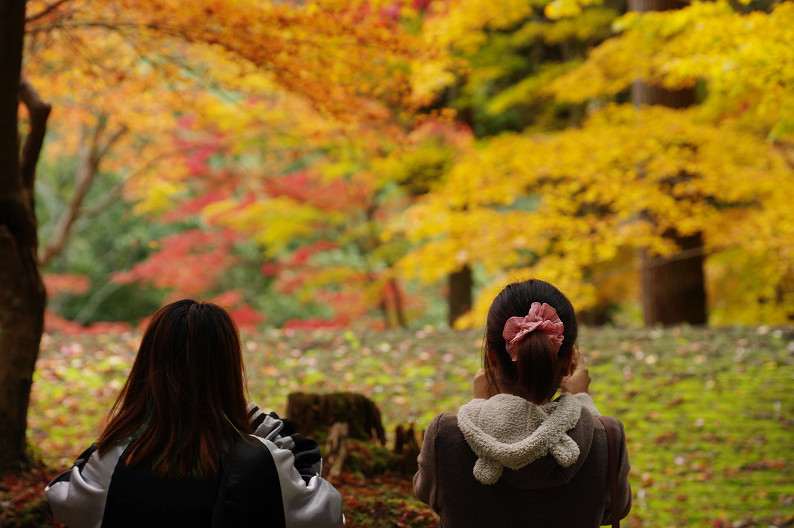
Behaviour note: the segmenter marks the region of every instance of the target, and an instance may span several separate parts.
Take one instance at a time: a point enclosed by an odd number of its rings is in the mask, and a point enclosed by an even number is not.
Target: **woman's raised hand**
[[[561,384],[561,388],[565,391],[573,394],[585,392],[584,393],[588,392],[591,379],[589,372],[581,352],[576,348],[574,357],[571,374],[564,377]]]
[[[488,399],[491,395],[489,392],[488,382],[487,377],[483,369],[479,369],[475,375],[473,381],[473,386],[474,398]]]

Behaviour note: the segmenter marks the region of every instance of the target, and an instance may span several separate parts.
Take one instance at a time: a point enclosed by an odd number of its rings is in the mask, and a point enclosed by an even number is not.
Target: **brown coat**
[[[473,477],[473,468],[477,458],[459,428],[457,414],[445,412],[434,419],[425,433],[422,449],[418,458],[419,469],[413,480],[415,495],[439,514],[443,528],[495,528],[502,527],[587,528],[610,524],[611,514],[608,473],[608,450],[606,433],[601,422],[583,407],[578,422],[567,434],[579,445],[579,456],[573,464],[564,468],[550,455],[542,456],[518,470],[506,469],[494,485],[484,485]],[[617,437],[619,458],[620,505],[621,519],[627,515],[631,506],[631,493],[628,480],[629,464],[623,428],[622,423]]]

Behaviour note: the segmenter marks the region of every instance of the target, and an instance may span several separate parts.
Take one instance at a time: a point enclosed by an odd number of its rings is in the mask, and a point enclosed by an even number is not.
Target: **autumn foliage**
[[[792,54],[786,43],[794,23],[791,3],[778,4],[770,11],[742,12],[725,2],[697,3],[677,11],[623,15],[611,24],[618,34],[594,48],[580,66],[544,70],[520,91],[508,90],[498,96],[499,102],[551,98],[559,104],[584,104],[587,116],[578,127],[555,131],[532,128],[483,140],[455,164],[444,184],[411,206],[399,227],[415,245],[400,264],[407,275],[431,281],[463,264],[482,267],[490,278],[476,309],[459,324],[477,324],[501,284],[516,277],[543,276],[560,285],[581,309],[631,299],[640,250],[667,258],[683,254],[668,234],[703,234],[713,323],[762,321],[780,323],[791,321],[794,297],[791,262],[792,216],[781,198],[792,193]],[[487,45],[491,29],[516,28],[516,39],[529,33],[549,43],[552,31],[596,20],[589,3],[557,2],[546,5],[546,26],[524,2],[504,3],[504,10],[485,14],[484,4],[473,0],[462,5],[472,7],[471,18],[451,7],[446,14],[450,30],[469,39],[449,38],[449,45],[470,54]],[[701,103],[690,109],[639,108],[615,104],[637,80],[674,89],[701,86]]]
[[[149,241],[147,258],[105,279],[164,291],[163,300],[181,296],[227,296],[250,320],[300,327],[339,327],[358,323],[383,327],[426,321],[446,276],[465,267],[475,270],[478,294],[472,312],[457,324],[477,326],[495,291],[507,280],[537,275],[559,284],[581,309],[629,315],[638,298],[639,253],[671,259],[683,254],[669,233],[702,235],[711,323],[786,322],[794,314],[793,223],[787,202],[792,179],[792,104],[791,4],[752,11],[723,2],[697,3],[677,11],[626,14],[610,2],[573,1],[349,2],[318,0],[305,3],[204,0],[187,5],[165,1],[56,2],[30,1],[25,72],[54,106],[47,156],[51,162],[80,156],[96,174],[114,174],[118,192],[146,220],[172,226],[171,234]],[[690,109],[635,108],[624,102],[636,79],[673,89],[698,86],[698,104]],[[295,311],[285,317],[272,295],[289,299]],[[261,295],[240,282],[240,274],[255,279]]]

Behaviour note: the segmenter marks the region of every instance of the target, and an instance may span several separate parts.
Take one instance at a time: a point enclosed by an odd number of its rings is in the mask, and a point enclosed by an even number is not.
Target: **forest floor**
[[[619,417],[625,426],[632,469],[633,508],[623,525],[642,528],[699,526],[715,528],[794,527],[794,329],[761,327],[708,329],[683,327],[668,329],[583,329],[579,341],[592,375],[591,394],[602,413]],[[273,330],[243,334],[250,397],[262,407],[283,414],[289,392],[355,391],[367,395],[379,406],[388,432],[400,424],[412,423],[421,431],[438,412],[453,411],[470,398],[472,376],[480,364],[481,333],[426,329],[411,331],[367,332],[293,332]],[[133,334],[45,335],[38,361],[29,416],[29,441],[39,462],[32,471],[5,476],[0,482],[0,526],[11,528],[53,526],[41,493],[47,480],[71,464],[71,460],[94,440],[132,362],[140,335]],[[435,516],[413,496],[410,479],[392,474],[364,475],[353,469],[342,474],[337,484],[344,497],[348,527],[401,527],[438,525]]]

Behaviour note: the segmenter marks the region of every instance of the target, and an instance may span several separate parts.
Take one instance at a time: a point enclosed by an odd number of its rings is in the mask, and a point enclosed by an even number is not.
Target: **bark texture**
[[[643,313],[645,325],[650,326],[661,324],[667,326],[684,323],[701,326],[707,322],[706,303],[703,268],[704,260],[702,237],[699,233],[688,237],[675,236],[674,239],[681,249],[679,253],[669,258],[643,256],[642,268]]]
[[[50,107],[42,101],[31,85],[21,77],[21,70],[25,17],[25,0],[4,0],[0,5],[0,86],[0,472],[17,468],[27,463],[26,435],[27,413],[31,383],[43,328],[45,293],[37,258],[37,227],[34,205],[35,168],[43,142]],[[18,128],[18,110],[20,101],[28,108],[30,131],[21,152]]]

